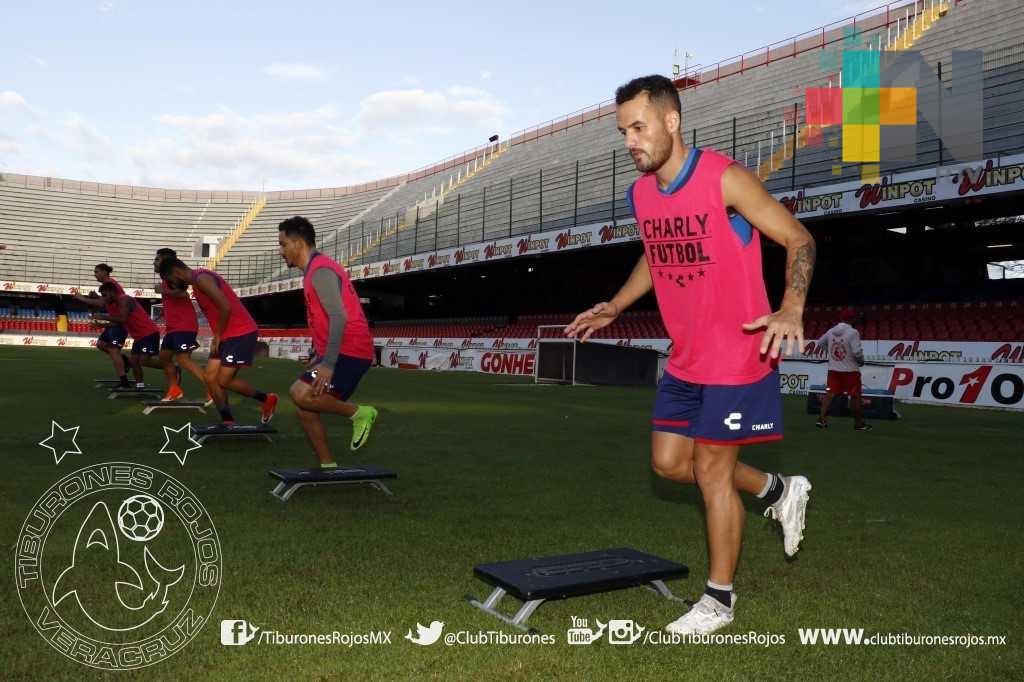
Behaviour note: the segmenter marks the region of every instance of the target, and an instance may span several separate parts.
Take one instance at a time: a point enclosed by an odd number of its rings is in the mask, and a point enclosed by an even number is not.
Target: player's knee
[[[651,463],[652,469],[659,477],[683,483],[694,483],[693,466],[692,458],[684,457],[674,453],[655,450],[652,454]]]
[[[695,458],[693,465],[693,472],[697,483],[704,489],[720,485],[732,487],[733,483],[733,474],[735,467],[735,460],[723,455],[717,457],[715,453],[708,453],[704,456]]]
[[[293,402],[299,409],[306,410],[310,410],[311,397],[310,386],[300,381],[294,382],[289,391],[289,395]]]

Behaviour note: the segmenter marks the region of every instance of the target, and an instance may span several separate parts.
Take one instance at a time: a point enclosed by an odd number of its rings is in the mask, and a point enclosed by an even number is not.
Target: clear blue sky
[[[691,63],[709,64],[884,3],[858,0],[748,0],[650,3],[421,1],[417,2],[145,2],[129,0],[85,0],[81,2],[8,3],[0,27],[4,56],[0,74],[0,171],[156,186],[271,190],[352,184],[415,169],[483,142],[493,133],[508,134],[613,97],[614,87],[636,75],[670,72],[675,47],[694,53]]]

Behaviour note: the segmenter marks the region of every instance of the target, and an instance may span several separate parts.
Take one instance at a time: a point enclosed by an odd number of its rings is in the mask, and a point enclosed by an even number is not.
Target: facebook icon
[[[227,646],[238,646],[245,645],[254,639],[259,628],[250,624],[244,620],[221,620],[221,644]]]

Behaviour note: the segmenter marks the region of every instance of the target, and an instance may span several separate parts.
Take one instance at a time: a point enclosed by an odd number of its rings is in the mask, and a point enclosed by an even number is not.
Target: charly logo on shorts
[[[222,554],[217,532],[204,506],[185,485],[161,471],[136,463],[108,462],[88,466],[65,476],[41,495],[28,514],[18,536],[15,555],[16,585],[25,613],[41,636],[56,650],[75,661],[100,669],[118,670],[142,668],[166,659],[184,648],[208,622],[216,603],[222,578]]]

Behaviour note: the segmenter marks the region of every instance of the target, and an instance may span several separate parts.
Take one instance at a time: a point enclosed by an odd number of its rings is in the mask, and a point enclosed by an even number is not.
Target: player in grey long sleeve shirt
[[[319,269],[312,275],[312,284],[329,319],[329,333],[326,351],[317,369],[322,371],[326,368],[327,374],[326,379],[328,384],[333,370],[333,359],[339,355],[347,317],[341,296],[340,282],[338,276],[333,272],[327,269]]]
[[[353,423],[351,450],[357,450],[365,444],[378,412],[373,406],[351,402],[351,396],[370,366],[374,355],[373,340],[357,294],[342,266],[315,249],[315,228],[307,219],[297,216],[279,224],[279,251],[289,266],[303,269],[307,317],[316,356],[310,369],[294,382],[289,392],[304,430],[322,468],[336,468],[337,464],[329,443],[321,415],[325,413],[346,417]]]

